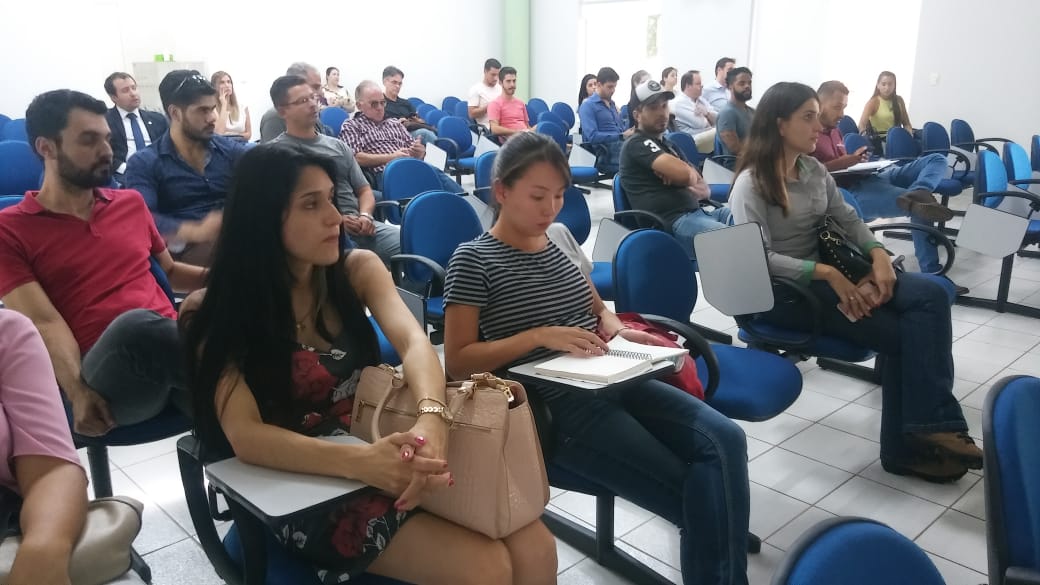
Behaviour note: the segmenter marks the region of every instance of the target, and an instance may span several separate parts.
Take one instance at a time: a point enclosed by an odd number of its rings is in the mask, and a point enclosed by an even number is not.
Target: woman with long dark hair
[[[967,434],[968,427],[953,391],[952,331],[950,305],[945,289],[928,275],[894,272],[890,255],[843,198],[825,167],[812,157],[821,128],[816,91],[804,84],[784,82],[769,88],[757,106],[738,164],[729,200],[736,223],[757,222],[761,227],[771,274],[799,282],[821,301],[822,332],[871,349],[883,355],[882,378],[883,407],[880,438],[881,464],[890,473],[915,476],[934,482],[954,481],[982,465],[982,453]],[[854,283],[836,268],[819,261],[817,230],[829,215],[870,261],[870,273]],[[805,329],[814,321],[806,306],[788,298],[779,298],[773,310],[759,317],[790,328]]]
[[[372,487],[340,505],[286,522],[276,534],[286,547],[315,565],[323,583],[339,583],[365,571],[415,583],[495,583],[505,585],[556,583],[555,545],[551,535],[539,521],[498,542],[417,509],[428,490],[450,489],[453,482],[446,456],[447,426],[443,417],[444,375],[437,357],[424,332],[398,297],[390,276],[377,256],[365,250],[343,251],[340,245],[342,219],[334,203],[334,162],[289,145],[269,143],[244,154],[237,167],[209,277],[209,285],[198,310],[186,318],[185,344],[193,388],[196,432],[215,457],[235,455],[245,462],[284,470],[358,479]],[[316,437],[349,432],[353,400],[362,368],[380,363],[379,349],[364,309],[368,308],[403,360],[410,389],[423,413],[409,432],[392,434],[369,445],[345,445],[320,440]]]
[[[584,100],[596,92],[597,82],[597,78],[595,74],[590,73],[583,76],[579,89],[577,107],[580,107]]]
[[[666,382],[655,380],[597,391],[529,386],[529,397],[543,401],[551,414],[554,434],[542,448],[553,464],[606,488],[673,523],[681,529],[680,556],[683,583],[703,585],[747,585],[747,543],[750,501],[745,437],[740,427],[705,403]],[[539,360],[562,352],[601,355],[608,339],[618,336],[637,343],[653,343],[648,333],[627,328],[599,297],[587,276],[565,253],[577,244],[558,246],[546,233],[562,205],[564,190],[571,184],[568,162],[560,149],[547,136],[525,132],[510,139],[497,153],[493,170],[493,194],[500,213],[491,229],[474,241],[462,244],[450,259],[445,287],[445,363],[450,375],[459,379],[475,372],[505,370],[515,364]]]
[[[913,130],[903,98],[896,93],[896,75],[889,71],[882,71],[878,77],[873,95],[865,105],[858,126],[861,132],[866,132],[884,139],[889,129],[893,127],[902,127],[912,134]]]

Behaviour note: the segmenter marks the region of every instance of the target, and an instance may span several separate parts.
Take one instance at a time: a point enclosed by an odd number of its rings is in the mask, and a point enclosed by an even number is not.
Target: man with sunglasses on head
[[[231,183],[234,164],[253,145],[215,134],[217,91],[198,71],[174,70],[160,82],[159,91],[164,110],[170,121],[169,131],[156,142],[129,160],[125,177],[126,187],[140,192],[175,258],[195,265],[208,265],[212,248],[220,229],[222,212]]]
[[[361,82],[356,89],[356,101],[358,114],[344,122],[339,136],[354,152],[358,164],[372,175],[375,189],[382,190],[383,173],[387,165],[395,159],[411,157],[421,160],[425,158],[426,147],[419,138],[413,138],[399,119],[385,116],[386,99],[382,88],[373,81],[367,80]],[[454,193],[462,193],[463,189],[442,171],[437,169],[442,189]]]

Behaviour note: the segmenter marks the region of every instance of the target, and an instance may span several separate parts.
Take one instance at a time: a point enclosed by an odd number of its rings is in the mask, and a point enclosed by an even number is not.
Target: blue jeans
[[[731,211],[728,207],[713,208],[707,207],[684,214],[675,220],[672,225],[673,234],[689,255],[691,259],[696,259],[694,240],[695,236],[700,233],[726,227],[732,224]]]
[[[440,183],[441,190],[457,194],[466,192],[455,180],[439,169],[435,169]],[[375,189],[381,192],[383,188],[383,170],[373,174],[375,182]],[[381,194],[376,200],[382,200]]]
[[[701,401],[672,386],[656,380],[629,387],[604,390],[596,393],[583,390],[533,389],[542,396],[552,415],[555,447],[549,462],[603,487],[678,526],[680,530],[681,568],[684,584],[747,585],[747,543],[750,509],[750,496],[745,435],[739,426]]]
[[[112,321],[96,342],[82,357],[81,377],[86,384],[104,398],[117,425],[122,426],[140,423],[156,416],[172,402],[186,413],[190,413],[190,397],[176,322],[147,309],[133,309],[122,314]]]
[[[952,392],[954,368],[952,353],[952,331],[950,301],[945,289],[933,277],[912,273],[898,273],[893,298],[866,318],[852,324],[837,309],[838,297],[825,281],[812,281],[810,290],[822,303],[822,332],[868,348],[884,356],[882,371],[882,390],[881,459],[888,461],[904,461],[915,455],[905,441],[904,433],[960,432],[968,429],[960,406]],[[794,329],[806,329],[811,320],[805,305],[778,298],[775,308],[764,317],[768,320]]]
[[[900,166],[892,165],[878,174],[865,177],[858,183],[849,189],[857,199],[867,222],[880,218],[903,217],[908,214],[896,204],[896,199],[905,192],[919,189],[934,192],[941,179],[945,177],[947,170],[947,163],[945,157],[939,154],[931,154]],[[934,273],[940,269],[937,247],[924,233],[916,230],[912,232],[915,252],[921,272]],[[911,215],[911,222],[918,225],[935,226],[930,222]]]
[[[419,138],[424,145],[431,144],[436,140],[437,136],[433,131],[425,128],[419,128],[410,132],[410,135],[414,138]]]
[[[374,221],[375,233],[369,236],[348,235],[348,239],[352,242],[352,246],[372,251],[378,255],[385,265],[389,266],[391,257],[400,253],[400,227],[380,221]]]

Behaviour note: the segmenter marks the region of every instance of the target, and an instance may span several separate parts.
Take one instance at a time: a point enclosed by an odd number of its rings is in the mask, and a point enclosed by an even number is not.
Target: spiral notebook
[[[682,362],[682,357],[688,353],[687,349],[645,345],[632,342],[617,336],[608,343],[609,350],[605,355],[586,357],[567,355],[552,358],[533,367],[535,373],[547,376],[607,384],[618,382],[650,370],[656,362],[671,361],[674,368],[678,369]]]

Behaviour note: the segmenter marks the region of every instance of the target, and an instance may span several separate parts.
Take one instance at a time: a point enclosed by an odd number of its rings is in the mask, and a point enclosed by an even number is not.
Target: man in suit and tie
[[[103,85],[114,105],[105,115],[111,132],[110,142],[113,153],[112,171],[116,180],[122,185],[127,159],[151,144],[169,130],[166,118],[160,113],[140,110],[140,98],[135,79],[125,72],[115,72],[108,76]]]

